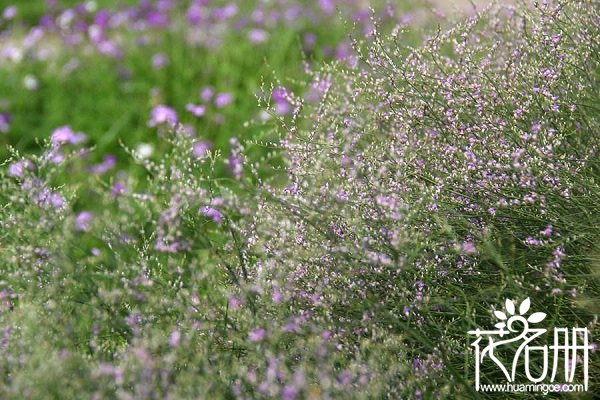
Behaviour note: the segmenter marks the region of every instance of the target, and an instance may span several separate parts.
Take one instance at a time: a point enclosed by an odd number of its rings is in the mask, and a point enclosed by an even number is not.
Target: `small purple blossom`
[[[172,127],[177,123],[178,119],[177,115],[174,109],[170,107],[163,105],[158,105],[152,109],[151,114],[150,120],[148,122],[148,127],[155,127],[161,125],[166,124]]]
[[[98,175],[102,175],[110,170],[115,167],[116,163],[116,157],[111,154],[107,154],[100,163],[93,165],[89,167],[89,171],[94,174]]]
[[[553,232],[552,225],[548,225],[545,229],[540,232],[540,235],[544,236],[549,237],[551,236]]]
[[[252,342],[259,342],[265,339],[266,335],[266,330],[262,328],[256,328],[252,330],[251,330],[248,335],[248,339]]]
[[[8,175],[12,177],[22,177],[27,169],[33,169],[33,164],[28,160],[24,159],[10,164],[8,167]]]
[[[220,93],[216,95],[214,103],[217,108],[223,108],[227,106],[232,103],[233,99],[233,97],[230,93],[226,92],[222,93]]]
[[[269,35],[268,34],[265,30],[259,29],[253,29],[248,32],[248,36],[249,40],[253,43],[258,44],[262,43],[268,40]]]
[[[239,298],[235,296],[231,295],[228,300],[228,305],[230,309],[235,311],[236,310],[240,308],[241,302]]]
[[[47,209],[52,208],[59,210],[65,207],[66,202],[64,198],[58,193],[52,191],[47,188],[43,188],[38,195],[38,204]]]
[[[197,117],[201,117],[205,115],[206,110],[206,106],[202,105],[197,105],[189,103],[187,104],[186,105],[186,110],[191,113],[195,116]]]
[[[475,245],[472,241],[467,241],[469,242],[464,242],[461,247],[462,252],[466,254],[475,254],[477,253],[477,249]]]
[[[236,155],[232,153],[228,158],[227,162],[230,170],[234,177],[238,180],[242,177],[243,171],[243,162],[240,156]]]
[[[119,182],[117,182],[113,184],[111,191],[111,198],[115,198],[124,193],[127,192],[128,187],[124,184]]]
[[[54,130],[51,136],[51,141],[54,145],[71,144],[78,144],[86,140],[87,138],[84,134],[80,133],[74,132],[70,126],[63,126]]]
[[[202,214],[209,218],[214,222],[218,224],[220,224],[222,220],[223,216],[223,214],[217,210],[211,207],[202,207],[201,210]]]
[[[91,212],[87,211],[83,211],[76,216],[75,221],[75,227],[77,231],[81,232],[85,232],[89,230],[93,221],[93,215]]]
[[[204,140],[200,140],[196,142],[195,142],[193,146],[193,155],[199,159],[201,159],[205,157],[210,149],[212,148],[212,144],[210,141]]]
[[[17,10],[16,6],[10,5],[12,6],[7,6],[3,11],[2,16],[5,20],[9,20],[13,19],[16,15],[17,14]]]
[[[291,103],[289,99],[289,95],[287,89],[283,87],[278,87],[273,90],[272,97],[276,107],[277,112],[279,115],[283,115],[287,114],[291,112]]]
[[[0,113],[0,132],[2,133],[6,133],[9,131],[10,125],[11,120],[12,122],[12,117],[10,113],[2,112],[4,113]]]
[[[207,87],[203,87],[200,91],[200,97],[203,102],[207,102],[211,101],[215,93],[215,92],[214,88],[210,86],[205,86]]]
[[[171,347],[178,347],[180,343],[181,338],[181,334],[179,330],[173,330],[170,335],[169,339],[169,343]]]
[[[166,54],[162,53],[157,53],[159,54],[155,54],[152,58],[152,65],[153,69],[158,70],[164,68],[169,62],[168,56]]]

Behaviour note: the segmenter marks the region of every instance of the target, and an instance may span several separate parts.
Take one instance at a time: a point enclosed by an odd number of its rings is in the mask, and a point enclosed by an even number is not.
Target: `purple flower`
[[[191,113],[197,117],[203,117],[206,111],[206,107],[203,105],[196,105],[189,103],[186,106],[186,110]]]
[[[220,93],[216,95],[215,101],[215,105],[217,108],[221,108],[225,107],[230,104],[233,100],[233,96],[229,93],[225,92],[224,93]]]
[[[175,330],[171,332],[169,339],[169,343],[171,347],[176,347],[179,345],[181,337],[179,330]]]
[[[169,24],[169,20],[168,16],[164,13],[157,11],[151,10],[146,16],[146,20],[149,26],[154,27],[162,28],[167,26]]]
[[[47,208],[52,207],[58,210],[63,208],[65,204],[65,200],[59,193],[53,192],[46,188],[41,190],[38,196],[38,202],[42,207]]]
[[[236,310],[240,307],[241,303],[240,299],[239,299],[235,296],[231,295],[228,300],[228,305],[231,310]]]
[[[240,179],[242,175],[243,171],[243,163],[241,157],[234,154],[231,154],[228,158],[228,165],[231,172],[234,175],[235,179]]]
[[[282,397],[283,400],[294,400],[297,398],[299,391],[294,385],[286,385],[283,390]]]
[[[317,40],[317,36],[313,33],[309,32],[304,35],[304,40],[303,38],[304,44],[304,45],[308,50],[313,48],[315,45]]]
[[[201,140],[196,142],[195,142],[193,146],[193,154],[198,158],[203,158],[212,147],[212,143],[206,140]]]
[[[111,16],[109,11],[107,10],[100,10],[95,14],[94,19],[94,25],[96,25],[103,29],[108,27],[110,20]]]
[[[212,16],[216,19],[219,20],[223,20],[228,19],[236,15],[238,11],[238,6],[234,3],[232,2],[223,7],[219,8],[215,8],[214,7]]]
[[[191,25],[198,25],[202,20],[203,15],[203,11],[202,7],[198,4],[194,3],[195,4],[191,4],[187,11],[186,16],[186,17],[188,21]]]
[[[111,197],[115,198],[124,193],[127,191],[127,187],[125,184],[118,182],[116,182],[112,187],[111,193]]]
[[[75,227],[77,231],[81,232],[85,232],[89,230],[91,226],[93,219],[93,215],[92,213],[87,211],[83,211],[76,216],[75,221]]]
[[[12,177],[22,177],[26,170],[26,169],[30,169],[33,168],[33,164],[28,160],[24,159],[10,164],[8,168],[8,175]]]
[[[158,105],[152,109],[151,114],[150,120],[148,122],[148,127],[155,127],[159,125],[166,124],[172,127],[176,124],[178,120],[177,115],[174,109],[170,107],[163,105]]]
[[[283,294],[279,288],[278,286],[274,286],[272,295],[271,297],[274,302],[278,304],[282,302],[283,300]]]
[[[544,236],[548,237],[552,235],[553,232],[552,225],[548,225],[545,229],[540,232],[541,235]]]
[[[0,113],[0,132],[5,133],[7,133],[10,127],[10,123],[12,119],[12,118],[11,114],[7,113]]]
[[[273,90],[272,95],[273,100],[275,103],[276,108],[279,115],[283,115],[288,114],[291,110],[291,104],[289,100],[288,101],[289,97],[287,89],[283,87],[278,87]]]
[[[104,40],[96,45],[96,48],[99,53],[116,59],[122,57],[122,52],[114,41],[110,40]]]
[[[201,210],[202,214],[209,218],[214,222],[218,224],[220,224],[222,220],[223,216],[223,214],[217,210],[213,208],[209,207],[202,207]]]
[[[71,144],[77,144],[83,142],[88,138],[83,134],[74,132],[70,126],[63,126],[54,130],[51,136],[51,141],[54,145]]]
[[[262,328],[255,328],[249,332],[248,339],[252,342],[259,342],[263,340],[266,336],[266,330]]]
[[[473,242],[469,241],[470,242],[464,242],[462,245],[461,249],[463,253],[468,254],[473,254],[477,253],[477,250],[475,245]]]
[[[100,175],[106,173],[116,165],[116,157],[111,154],[107,154],[109,155],[105,155],[102,162],[98,164],[90,166],[89,171],[94,174]]]
[[[248,37],[251,42],[257,44],[265,42],[268,38],[268,34],[265,30],[259,29],[253,29],[248,32]]]
[[[200,91],[200,97],[204,102],[208,102],[213,98],[214,94],[214,88],[210,86],[205,86],[207,87],[203,87]]]
[[[162,68],[168,65],[169,61],[168,56],[163,53],[157,53],[159,54],[155,54],[152,58],[152,65],[153,69],[157,70]]]
[[[328,15],[332,15],[335,10],[335,0],[319,0],[318,2],[320,7],[325,14]]]
[[[4,10],[2,14],[2,16],[5,20],[9,20],[13,19],[16,15],[17,13],[17,9],[16,7],[11,5],[12,6],[7,6]]]

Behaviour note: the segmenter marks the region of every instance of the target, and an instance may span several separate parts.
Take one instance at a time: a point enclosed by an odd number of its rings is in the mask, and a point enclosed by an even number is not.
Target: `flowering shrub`
[[[65,126],[54,133],[43,155],[14,155],[0,174],[0,261],[0,346],[2,350],[0,398],[286,398],[481,398],[474,392],[466,331],[490,317],[490,306],[506,298],[527,298],[563,326],[587,326],[594,332],[598,293],[596,266],[600,240],[599,129],[600,14],[592,2],[582,1],[531,6],[501,6],[475,16],[447,32],[437,32],[415,48],[403,47],[403,26],[388,37],[376,33],[368,42],[355,44],[358,58],[355,64],[332,64],[310,73],[308,88],[302,97],[279,87],[270,100],[279,139],[267,143],[230,139],[231,152],[224,154],[176,126],[176,114],[166,106],[155,108],[150,117],[156,125],[164,124],[163,146],[169,150],[156,162],[138,148],[129,152],[146,173],[147,182],[125,175],[103,180],[87,172],[74,183],[70,178],[85,169],[85,137]],[[591,371],[592,385],[598,385],[598,371]],[[491,381],[494,371],[483,371]]]

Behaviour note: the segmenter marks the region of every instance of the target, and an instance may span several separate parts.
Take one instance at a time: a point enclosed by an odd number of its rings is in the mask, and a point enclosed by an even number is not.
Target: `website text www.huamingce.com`
[[[540,392],[544,394],[547,394],[551,392],[584,392],[584,384],[518,384],[504,383],[506,384],[482,384],[479,388],[480,391],[485,392],[509,392],[513,393],[526,392]]]

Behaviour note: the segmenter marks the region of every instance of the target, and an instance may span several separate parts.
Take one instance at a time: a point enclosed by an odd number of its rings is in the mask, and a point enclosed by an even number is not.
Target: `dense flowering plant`
[[[340,62],[308,71],[307,87],[301,94],[279,86],[261,98],[274,117],[262,140],[229,139],[230,151],[224,154],[177,124],[177,112],[160,104],[149,113],[151,125],[161,126],[164,154],[156,161],[141,147],[128,151],[144,172],[144,180],[120,174],[103,180],[95,171],[115,162],[109,158],[88,171],[86,136],[66,126],[56,130],[41,155],[13,154],[0,173],[0,398],[138,399],[253,398],[314,399],[327,398],[482,398],[473,390],[467,333],[475,323],[491,319],[489,304],[502,304],[501,298],[523,299],[562,326],[587,326],[594,337],[599,291],[597,271],[600,237],[600,146],[600,9],[591,0],[491,7],[447,31],[437,31],[416,47],[405,46],[406,25],[399,25],[389,37],[373,29],[365,40],[354,39],[355,63]],[[235,99],[206,87],[200,95],[222,106]],[[598,371],[591,369],[591,385],[599,384]],[[201,115],[204,110],[191,103],[188,112]],[[492,380],[495,371],[482,371]]]

